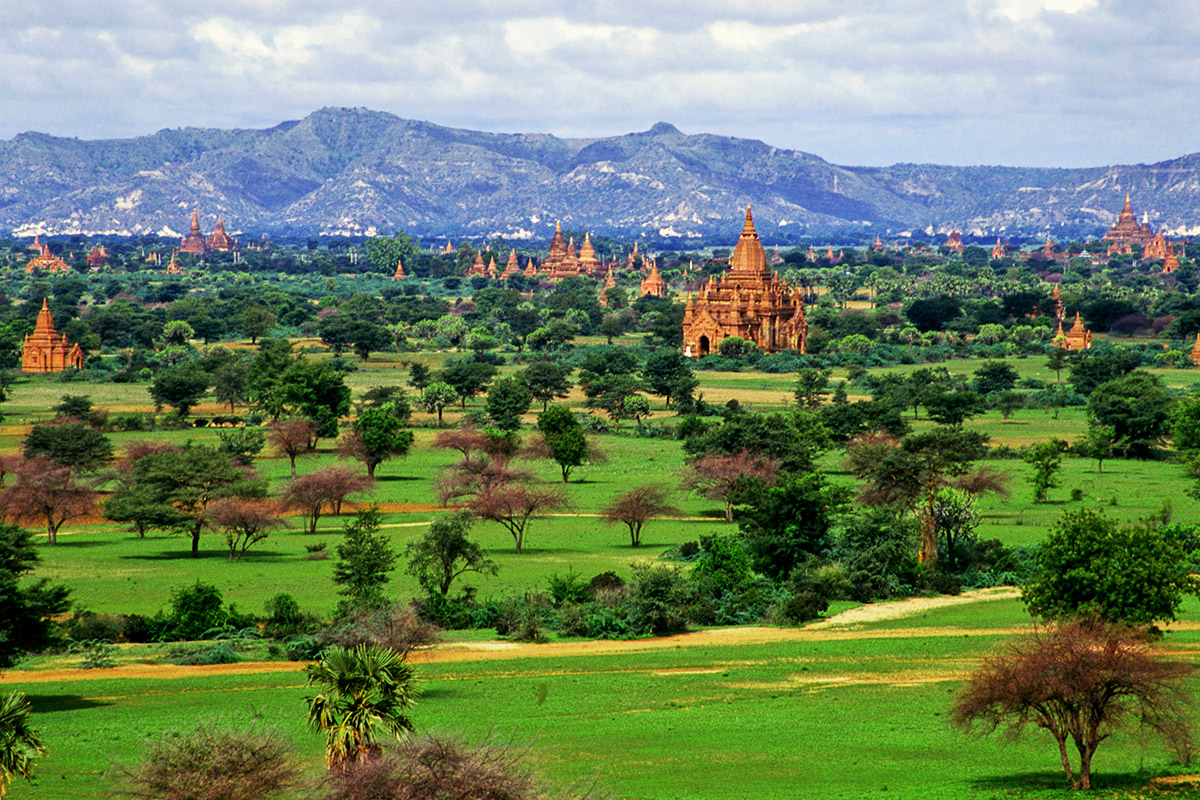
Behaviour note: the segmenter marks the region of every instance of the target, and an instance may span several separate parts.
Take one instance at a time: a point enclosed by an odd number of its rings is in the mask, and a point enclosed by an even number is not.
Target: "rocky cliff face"
[[[542,134],[498,134],[454,129],[362,109],[322,109],[302,119],[263,130],[180,129],[132,139],[84,141],[26,132],[0,144],[0,227],[17,233],[180,234],[195,206],[207,231],[220,213],[233,230],[368,235],[403,228],[417,235],[548,237],[555,222],[604,234],[708,237],[736,227],[748,202],[767,238],[791,238],[815,231],[942,231],[954,228],[984,236],[1062,230],[1101,232],[1114,219],[1127,190],[1155,224],[1180,233],[1200,224],[1200,154],[1158,164],[1078,169],[1039,169],[899,164],[881,168],[841,167],[804,152],[776,148],[758,141],[708,135],[685,135],[665,122],[643,132],[598,139],[564,139]]]

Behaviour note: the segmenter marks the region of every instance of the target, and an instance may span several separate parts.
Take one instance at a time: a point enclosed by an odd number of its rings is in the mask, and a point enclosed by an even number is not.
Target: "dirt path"
[[[747,626],[711,629],[657,638],[629,640],[582,640],[535,644],[499,641],[442,643],[410,654],[410,661],[418,664],[610,655],[692,647],[718,647],[777,643],[947,636],[973,636],[1017,633],[1025,629],[917,627],[863,630],[854,626],[869,622],[901,618],[936,608],[1016,597],[1016,589],[1002,588],[973,591],[954,597],[914,598],[858,607],[802,628]],[[0,676],[0,685],[9,684],[114,679],[170,679],[221,674],[236,675],[299,672],[305,668],[306,662],[269,661],[206,666],[181,666],[166,664],[129,664],[107,669],[66,669],[6,672]]]
[[[1020,596],[1020,590],[1014,587],[998,587],[970,591],[954,596],[918,597],[868,604],[856,607],[819,622],[808,625],[805,630],[821,629],[856,625],[902,618],[934,609],[985,601],[1012,599]]]

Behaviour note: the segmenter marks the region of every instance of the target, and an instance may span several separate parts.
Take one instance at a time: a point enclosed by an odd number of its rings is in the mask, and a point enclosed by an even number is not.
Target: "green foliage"
[[[570,378],[572,366],[552,361],[534,361],[521,373],[534,399],[543,403],[543,412],[547,409],[548,404],[558,398],[566,397],[572,385]]]
[[[692,575],[701,578],[723,591],[733,591],[747,584],[752,579],[751,559],[741,539],[735,536],[718,534],[701,538],[701,553],[692,570]]]
[[[42,649],[54,641],[50,617],[65,612],[69,606],[68,589],[64,586],[50,584],[46,578],[30,581],[28,577],[38,563],[39,558],[30,533],[16,526],[0,525],[0,668],[10,667],[24,654]]]
[[[105,436],[84,423],[67,422],[63,423],[33,425],[23,441],[23,450],[26,460],[44,456],[57,466],[88,472],[96,470],[112,461],[113,453],[111,444]]]
[[[368,476],[374,478],[375,469],[380,463],[391,458],[406,456],[414,440],[414,433],[403,428],[404,422],[386,408],[365,408],[355,421],[351,432],[343,443],[342,452],[363,462],[367,468]]]
[[[458,400],[459,395],[456,389],[448,383],[441,381],[436,381],[426,386],[423,390],[418,402],[421,407],[428,412],[437,414],[438,427],[442,427],[443,419],[443,412],[446,407],[451,405]]]
[[[1168,540],[1161,529],[1142,525],[1124,526],[1094,510],[1066,511],[1043,544],[1038,556],[1035,573],[1023,589],[1023,599],[1032,614],[1054,619],[1093,615],[1108,621],[1139,625],[1174,620],[1185,594],[1196,594],[1200,587],[1190,571],[1185,555],[1175,542]]]
[[[249,466],[265,444],[265,435],[261,430],[250,428],[236,428],[229,430],[223,430],[218,433],[220,443],[218,447],[219,452],[229,455],[234,461],[243,466]]]
[[[1029,479],[1034,488],[1034,502],[1041,503],[1046,501],[1048,490],[1059,485],[1059,474],[1062,468],[1062,455],[1066,448],[1066,443],[1058,439],[1053,439],[1049,441],[1037,443],[1029,447],[1023,459],[1035,469]]]
[[[23,692],[0,693],[0,796],[4,793],[8,784],[16,777],[32,780],[34,761],[45,752],[41,734],[30,725],[32,706]]]
[[[567,406],[552,405],[539,415],[537,425],[543,436],[551,458],[560,466],[563,482],[568,482],[571,471],[587,462],[590,449],[583,428]]]
[[[338,560],[334,567],[334,583],[339,586],[339,593],[346,598],[350,606],[365,606],[378,605],[384,601],[383,588],[388,582],[397,556],[390,546],[387,537],[380,533],[381,516],[377,506],[358,511],[354,520],[344,526],[342,542],[336,548]]]
[[[814,409],[818,408],[822,405],[823,399],[829,393],[826,388],[833,370],[813,368],[809,367],[799,370],[796,384],[793,394],[798,406]]]
[[[482,548],[467,536],[473,520],[469,514],[456,514],[437,518],[432,521],[424,535],[408,544],[405,553],[408,560],[406,571],[415,577],[422,588],[429,594],[437,593],[444,597],[448,595],[450,587],[455,579],[468,572],[496,575],[499,569],[498,564],[486,556]]]
[[[629,584],[629,625],[634,632],[661,635],[686,630],[689,608],[694,600],[694,591],[681,571],[667,567],[633,564],[633,577]]]
[[[987,361],[974,372],[974,385],[977,392],[984,395],[994,392],[1003,392],[1013,388],[1020,376],[1017,370],[1011,365],[1004,361]]]
[[[203,397],[211,383],[211,376],[193,362],[189,362],[167,367],[157,374],[148,390],[158,410],[167,405],[177,410],[181,416],[186,416],[192,407]]]
[[[318,436],[327,438],[337,435],[338,419],[350,413],[351,389],[345,384],[344,375],[327,363],[301,359],[290,364],[280,378],[278,390],[282,409],[290,411],[293,415],[310,418],[317,424]]]
[[[401,739],[414,729],[406,711],[414,704],[413,670],[397,652],[373,646],[359,646],[352,649],[332,647],[325,650],[319,662],[309,666],[306,672],[308,685],[317,689],[317,693],[306,698],[309,712],[309,728],[325,735],[327,764],[333,770],[348,762],[357,762],[378,757],[381,751],[378,738],[381,734]]]
[[[528,411],[533,399],[531,389],[522,377],[515,376],[497,379],[488,391],[486,406],[488,416],[496,427],[503,431],[515,431],[521,427],[521,416]]]
[[[755,414],[739,412],[731,415],[723,424],[706,429],[685,440],[684,451],[690,460],[714,453],[732,454],[744,451],[778,460],[782,469],[786,471],[798,472],[811,470],[815,461],[830,444],[829,434],[816,413],[806,410],[798,410],[789,414]]]
[[[1134,372],[1129,375],[1101,384],[1088,399],[1088,417],[1091,424],[1113,428],[1116,443],[1132,457],[1147,457],[1162,441],[1168,432],[1167,423],[1171,413],[1172,399],[1155,376],[1143,372]]]
[[[194,585],[178,588],[171,596],[171,611],[168,620],[168,637],[177,640],[196,640],[205,638],[215,630],[223,627],[229,620],[231,614],[224,608],[222,594],[217,587],[197,581]]]
[[[798,474],[785,474],[778,485],[765,488],[750,496],[742,514],[740,525],[745,545],[755,571],[777,580],[785,578],[800,564],[809,558],[825,554],[832,546],[831,531],[835,518],[848,504],[849,492],[844,487],[833,485],[820,473]]]

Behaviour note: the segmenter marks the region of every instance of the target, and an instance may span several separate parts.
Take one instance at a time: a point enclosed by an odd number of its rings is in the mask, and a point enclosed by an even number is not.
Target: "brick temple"
[[[743,229],[730,260],[730,268],[719,280],[713,275],[694,298],[688,298],[683,325],[684,353],[689,356],[702,356],[716,351],[724,338],[736,336],[754,342],[762,351],[772,352],[791,350],[805,352],[808,329],[803,302],[798,288],[789,288],[786,282],[767,269],[765,252],[754,226],[751,211],[748,205]]]
[[[22,359],[22,371],[39,373],[60,372],[72,367],[77,369],[82,368],[83,352],[78,344],[71,345],[55,328],[47,303],[45,299],[38,316],[34,332],[25,336],[23,344]]]
[[[1118,220],[1101,239],[1109,243],[1107,253],[1108,255],[1132,253],[1131,245],[1138,244],[1144,247],[1150,244],[1155,235],[1148,222],[1144,221],[1139,225],[1133,211],[1129,194],[1127,193],[1123,207],[1119,213]]]

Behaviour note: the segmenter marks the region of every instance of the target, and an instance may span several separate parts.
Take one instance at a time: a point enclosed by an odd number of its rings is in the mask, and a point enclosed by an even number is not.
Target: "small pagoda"
[[[188,235],[182,239],[178,252],[186,253],[196,255],[203,255],[209,252],[209,248],[208,239],[202,234],[200,229],[197,210],[194,209],[190,225],[190,229]]]
[[[1092,346],[1092,334],[1083,323],[1079,312],[1077,312],[1074,323],[1069,330],[1064,334],[1063,330],[1062,319],[1059,319],[1058,327],[1053,344],[1072,352],[1088,349]]]
[[[666,286],[658,271],[655,259],[647,259],[650,263],[650,273],[641,281],[640,288],[642,296],[649,295],[660,297],[666,297]]]
[[[57,332],[45,298],[38,316],[34,332],[24,337],[22,356],[22,371],[34,373],[60,372],[72,367],[78,369],[82,368],[83,352],[79,345],[68,343],[65,337]]]
[[[398,258],[396,269],[393,274],[392,280],[403,280],[406,276],[403,268],[402,261]]]
[[[32,273],[39,270],[46,273],[54,273],[69,272],[71,268],[66,262],[51,253],[48,244],[40,243],[39,254],[28,262],[26,266],[26,273]]]

